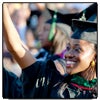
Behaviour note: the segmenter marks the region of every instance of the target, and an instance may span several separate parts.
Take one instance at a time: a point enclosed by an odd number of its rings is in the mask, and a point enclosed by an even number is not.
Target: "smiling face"
[[[94,44],[92,44],[83,40],[73,39],[71,39],[67,46],[65,55],[66,65],[66,70],[68,74],[75,74],[76,73],[85,71],[90,65],[91,61],[95,58],[95,54],[96,54],[94,47]]]

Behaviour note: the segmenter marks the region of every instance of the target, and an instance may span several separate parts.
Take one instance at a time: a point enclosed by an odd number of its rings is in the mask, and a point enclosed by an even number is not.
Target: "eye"
[[[80,53],[82,51],[81,48],[74,48],[75,51]]]
[[[44,29],[45,31],[49,31],[50,29],[48,27],[44,27]]]
[[[66,50],[69,51],[70,49],[69,45],[68,47],[67,45]]]

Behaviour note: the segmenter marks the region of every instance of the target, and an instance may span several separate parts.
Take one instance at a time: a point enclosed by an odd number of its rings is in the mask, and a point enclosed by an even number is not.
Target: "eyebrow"
[[[80,46],[81,47],[79,44],[74,44],[74,46]]]
[[[80,46],[81,47],[79,44],[74,44],[74,46]],[[69,42],[67,45],[71,45]]]

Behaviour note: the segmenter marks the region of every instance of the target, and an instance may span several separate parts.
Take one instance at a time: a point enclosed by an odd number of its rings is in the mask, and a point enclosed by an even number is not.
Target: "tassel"
[[[49,36],[49,41],[52,41],[54,37],[54,32],[56,25],[57,15],[57,11],[56,9],[53,17],[53,20],[51,26]]]

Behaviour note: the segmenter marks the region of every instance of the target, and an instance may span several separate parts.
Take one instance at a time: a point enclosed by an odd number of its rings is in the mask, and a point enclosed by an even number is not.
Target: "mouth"
[[[77,61],[70,60],[60,59],[61,64],[63,65],[65,69],[67,68],[68,69],[73,68],[75,66],[76,62]]]
[[[76,62],[74,61],[66,61],[66,68],[73,68],[73,66],[74,66]]]
[[[60,63],[64,69],[65,73],[70,74],[71,70],[76,66],[77,61],[73,60],[60,59],[59,60]]]

